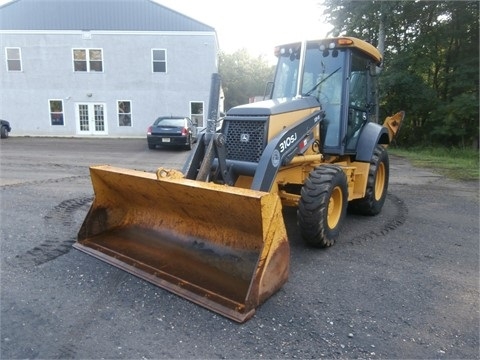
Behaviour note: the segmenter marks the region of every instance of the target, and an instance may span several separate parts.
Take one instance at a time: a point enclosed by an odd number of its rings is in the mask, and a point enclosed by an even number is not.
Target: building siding
[[[190,102],[204,102],[203,114],[207,113],[211,74],[217,71],[217,40],[215,31],[162,31],[92,30],[87,32],[79,30],[0,30],[0,45],[3,51],[0,62],[0,117],[10,121],[13,129],[11,136],[91,136],[130,137],[145,136],[147,127],[160,115],[190,115]],[[106,132],[79,132],[78,104],[102,104],[106,123]],[[72,52],[73,48],[88,49],[102,49],[103,61],[103,72],[74,72]],[[22,71],[7,71],[5,49],[10,47],[21,48]],[[152,69],[151,49],[165,49],[167,56],[167,73],[154,73]],[[118,126],[117,101],[131,101],[132,126]],[[49,100],[61,100],[63,104],[64,125],[51,125]]]

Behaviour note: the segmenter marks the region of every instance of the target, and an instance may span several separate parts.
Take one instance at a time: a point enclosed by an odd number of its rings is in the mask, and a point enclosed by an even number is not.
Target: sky
[[[287,2],[276,0],[154,0],[161,4],[215,28],[221,50],[228,54],[245,47],[253,56],[262,55],[273,57],[273,48],[277,45],[301,40],[325,37],[331,27],[323,20],[323,8],[319,6],[320,0],[300,0],[289,2],[290,6],[284,6]]]
[[[219,43],[220,49],[226,53],[232,53],[240,49],[247,49],[252,56],[264,56],[268,60],[273,61],[273,48],[278,45],[295,41],[325,37],[330,27],[324,20],[323,9],[320,4],[322,0],[300,0],[289,2],[290,6],[284,6],[287,2],[276,0],[153,0],[167,7],[215,28]],[[9,2],[9,0],[0,0],[0,5]]]

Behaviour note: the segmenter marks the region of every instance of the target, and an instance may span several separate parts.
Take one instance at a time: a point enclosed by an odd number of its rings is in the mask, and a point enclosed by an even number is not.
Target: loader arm
[[[223,183],[227,185],[233,185],[234,183],[231,172],[228,170],[226,156],[225,144],[226,140],[224,135],[220,133],[216,133],[212,134],[202,134],[195,150],[187,160],[182,170],[185,178],[204,182],[213,181],[219,183]]]
[[[302,149],[306,149],[314,140],[311,136],[313,129],[320,123],[324,116],[323,110],[318,110],[310,115],[300,120],[291,126],[286,128],[270,141],[263,152],[254,175],[251,187],[252,190],[257,190],[266,192],[270,192],[280,166],[284,166],[290,163],[294,156],[298,154],[300,150],[299,145],[303,143]]]
[[[226,156],[225,144],[226,140],[224,135],[220,133],[215,133],[210,135],[211,136],[207,146],[205,150],[203,159],[200,164],[195,180],[202,181],[208,181],[213,163],[215,159],[218,159],[218,166],[216,171],[217,173],[214,177],[217,179],[223,179],[223,182],[228,185],[233,185],[233,182],[231,178],[230,174],[227,169]]]

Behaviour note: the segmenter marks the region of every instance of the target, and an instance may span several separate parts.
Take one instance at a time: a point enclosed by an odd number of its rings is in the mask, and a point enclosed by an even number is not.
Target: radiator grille
[[[225,128],[227,139],[226,145],[227,153],[227,159],[234,160],[252,162],[258,163],[266,145],[266,121],[252,120],[228,120]]]

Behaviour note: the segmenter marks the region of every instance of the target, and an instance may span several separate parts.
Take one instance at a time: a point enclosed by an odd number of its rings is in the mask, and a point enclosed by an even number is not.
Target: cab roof
[[[382,54],[371,44],[363,40],[353,37],[342,36],[344,37],[334,37],[315,40],[310,40],[306,42],[309,44],[316,43],[320,46],[324,46],[326,48],[343,48],[347,47],[351,48],[355,48],[359,50],[368,56],[379,65],[382,61]],[[299,49],[301,45],[301,42],[297,42],[293,43],[287,44],[275,47],[275,55],[278,56],[282,48],[288,48]]]

